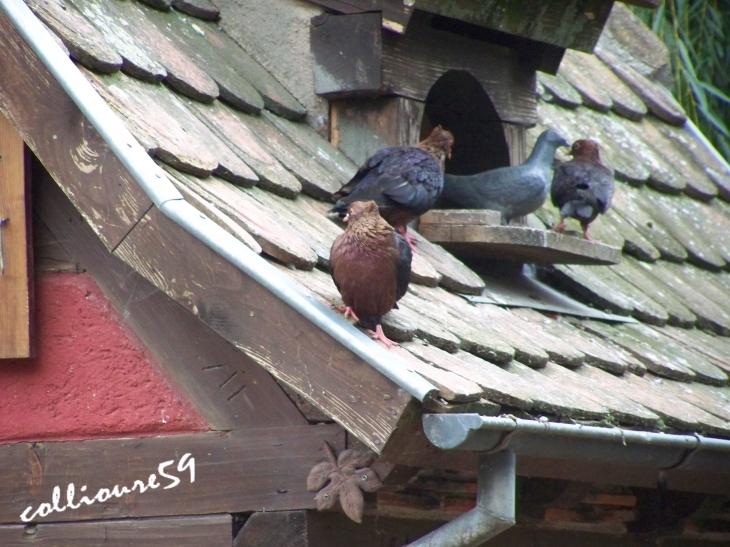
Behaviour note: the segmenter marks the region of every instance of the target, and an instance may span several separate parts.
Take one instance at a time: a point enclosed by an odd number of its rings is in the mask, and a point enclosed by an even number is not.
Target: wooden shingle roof
[[[396,309],[383,318],[385,334],[402,344],[391,351],[439,389],[439,396],[428,408],[441,411],[472,411],[493,415],[509,413],[560,420],[598,422],[648,430],[672,430],[730,437],[730,174],[683,125],[684,113],[663,88],[605,48],[595,54],[568,53],[557,76],[540,76],[537,92],[539,125],[528,132],[532,141],[546,127],[554,128],[570,140],[589,137],[600,142],[604,160],[619,178],[613,208],[591,228],[596,238],[623,249],[622,263],[615,266],[559,266],[541,269],[541,276],[549,283],[598,308],[637,319],[640,323],[623,326],[467,301],[460,294],[478,294],[486,287],[482,278],[450,254],[420,237],[410,290]],[[302,120],[306,112],[297,99],[217,26],[208,12],[191,9],[160,11],[142,3],[93,0],[31,0],[28,5],[64,42],[79,68],[153,158],[157,159],[186,200],[288,275],[313,297],[332,305],[340,299],[327,270],[330,244],[343,228],[327,217],[329,195],[352,175],[357,167]],[[310,392],[303,381],[289,385],[342,424],[333,398],[355,406],[355,394]],[[154,269],[139,272],[178,298],[173,279],[158,279]],[[135,245],[143,240],[127,237],[117,254],[134,264]],[[535,216],[548,227],[556,221],[556,211],[548,203]],[[272,363],[269,370],[286,384],[291,380]],[[196,308],[201,320],[226,322],[228,318],[207,316]],[[133,207],[136,223],[150,202]],[[371,448],[383,448],[376,436],[365,438]],[[86,219],[100,230],[107,217]],[[220,280],[211,277],[207,292],[214,294]],[[125,230],[114,237],[113,248],[124,239]]]

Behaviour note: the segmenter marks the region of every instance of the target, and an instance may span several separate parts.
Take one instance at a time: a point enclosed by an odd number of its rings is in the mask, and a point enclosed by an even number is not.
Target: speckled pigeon
[[[530,155],[524,163],[516,166],[499,168],[472,175],[445,175],[442,196],[442,205],[446,207],[472,209],[487,209],[499,211],[502,216],[502,223],[505,224],[514,218],[526,215],[538,209],[545,201],[550,185],[550,173],[556,149],[561,146],[569,146],[568,142],[554,130],[549,129],[540,134]]]
[[[330,258],[331,274],[346,306],[337,310],[354,318],[358,325],[366,329],[373,338],[381,340],[389,347],[395,344],[384,335],[380,322],[383,315],[395,307],[398,300],[403,297],[408,287],[411,269],[412,252],[405,239],[380,216],[377,205],[373,200],[365,202],[355,202],[349,205],[345,219],[348,224],[346,230],[336,238],[331,249]]]
[[[344,217],[349,205],[354,202],[371,200],[375,201],[383,218],[392,225],[406,240],[409,246],[414,249],[412,240],[407,234],[407,224],[433,207],[440,195],[443,187],[443,166],[445,159],[450,153],[454,141],[451,133],[437,126],[427,138],[416,146],[405,146],[383,149],[368,159],[351,180],[342,187],[333,197],[337,200],[331,211]]]
[[[583,139],[573,142],[570,153],[572,159],[556,168],[552,182],[551,193],[552,203],[559,208],[561,217],[559,222],[552,231],[560,232],[564,230],[565,219],[569,217],[577,219],[580,223],[583,230],[583,235],[586,240],[592,241],[587,232],[589,226],[599,214],[605,213],[609,208],[614,190],[614,179],[612,171],[602,164],[599,155],[599,146],[595,141],[588,139]]]

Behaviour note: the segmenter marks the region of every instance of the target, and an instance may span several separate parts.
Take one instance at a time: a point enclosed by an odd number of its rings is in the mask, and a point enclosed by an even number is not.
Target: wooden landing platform
[[[499,213],[492,211],[458,210],[435,210],[422,215],[418,232],[433,243],[437,243],[460,258],[483,259],[497,259],[539,264],[563,264],[608,265],[620,262],[621,249],[603,244],[588,241],[576,236],[521,226],[500,226],[499,221]]]

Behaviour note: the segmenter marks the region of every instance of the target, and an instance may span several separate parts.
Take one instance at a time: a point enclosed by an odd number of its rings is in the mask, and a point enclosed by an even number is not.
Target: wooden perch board
[[[31,280],[32,260],[29,233],[29,209],[27,200],[29,195],[27,191],[23,139],[15,130],[6,117],[0,111],[0,358],[29,358],[32,353],[32,335],[30,322],[32,289]]]
[[[581,238],[528,227],[491,225],[491,220],[476,216],[470,211],[438,211],[436,216],[426,217],[425,224],[422,217],[418,232],[431,242],[439,244],[457,256],[478,259],[482,258],[511,260],[542,264],[573,264],[600,265],[615,264],[619,262],[621,249],[595,242],[590,242]]]

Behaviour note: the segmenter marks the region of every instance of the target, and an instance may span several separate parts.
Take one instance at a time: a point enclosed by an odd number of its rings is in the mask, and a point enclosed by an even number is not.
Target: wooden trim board
[[[338,452],[345,448],[345,432],[338,426],[333,424],[251,430],[228,434],[212,433],[173,435],[161,437],[108,439],[61,442],[43,442],[0,445],[0,523],[24,523],[20,516],[30,507],[25,517],[30,519],[43,503],[52,504],[54,488],[58,487],[60,496],[58,507],[67,509],[35,517],[34,521],[49,522],[161,516],[303,509],[316,507],[314,495],[307,490],[306,479],[311,468],[325,457],[322,444],[326,441]],[[89,505],[81,504],[84,494],[94,501],[100,489],[115,490],[123,496],[102,501],[109,493],[101,494],[102,500]],[[140,492],[139,484],[131,493],[124,493],[122,487],[133,488],[137,480],[149,486],[151,473],[157,476],[152,483],[160,486]],[[176,477],[181,482],[171,487],[175,481],[160,474],[159,465],[171,461],[162,471]],[[69,484],[75,485],[72,501],[79,508],[67,508]],[[194,483],[190,479],[190,457],[194,458]]]
[[[31,321],[32,309],[32,247],[30,231],[30,198],[25,167],[25,151],[23,139],[0,111],[0,359],[32,357],[33,351],[33,341]]]
[[[231,547],[232,518],[229,514],[207,516],[112,520],[76,523],[58,523],[42,524],[31,527],[20,525],[12,525],[0,526],[0,544],[4,547],[94,547],[101,545],[105,547],[127,547],[138,544],[145,547]]]

